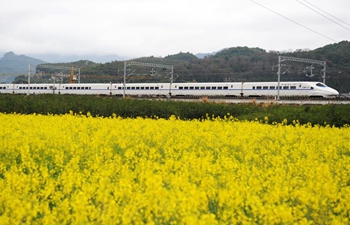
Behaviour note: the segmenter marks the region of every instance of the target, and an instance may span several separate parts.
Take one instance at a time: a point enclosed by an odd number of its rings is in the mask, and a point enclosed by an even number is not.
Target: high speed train
[[[17,94],[66,94],[89,95],[111,95],[122,96],[126,95],[131,96],[223,96],[227,97],[240,96],[248,97],[271,96],[293,96],[316,97],[323,97],[328,98],[335,97],[339,95],[338,91],[320,82],[314,82],[295,81],[291,82],[280,82],[279,87],[277,82],[237,82],[203,83],[128,83],[124,85],[123,83],[80,83],[58,84],[0,84],[0,94],[8,93]]]

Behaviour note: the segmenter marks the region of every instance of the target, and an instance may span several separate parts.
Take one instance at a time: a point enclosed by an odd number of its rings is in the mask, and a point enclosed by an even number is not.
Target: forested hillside
[[[140,62],[174,65],[174,82],[193,82],[258,81],[277,81],[277,67],[279,55],[318,60],[327,62],[326,77],[326,84],[337,89],[342,93],[350,93],[350,42],[344,41],[339,43],[325,46],[314,50],[298,50],[291,52],[282,52],[268,51],[258,48],[238,47],[228,48],[223,50],[214,55],[200,59],[190,53],[181,53],[164,57],[145,57],[134,60]],[[77,67],[81,67],[81,82],[123,82],[124,68],[124,61],[115,61],[103,64],[99,64],[87,61],[72,62]],[[323,81],[323,66],[304,63],[298,63],[286,61],[283,65],[281,72],[281,81],[295,80],[312,81]],[[132,66],[127,66],[127,82],[170,82],[170,70],[166,69]],[[45,82],[57,71],[47,70],[38,71],[44,76],[37,78],[37,82]],[[58,65],[70,66],[72,63]],[[21,77],[16,81],[21,83]]]

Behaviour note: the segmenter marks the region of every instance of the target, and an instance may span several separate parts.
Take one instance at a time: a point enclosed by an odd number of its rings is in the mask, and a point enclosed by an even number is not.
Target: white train
[[[114,95],[121,96],[125,95],[136,96],[223,96],[227,97],[240,96],[254,97],[265,96],[292,96],[319,97],[327,97],[325,98],[335,97],[339,95],[338,91],[320,82],[312,82],[294,81],[292,82],[280,82],[280,87],[278,91],[278,82],[232,82],[210,83],[127,83],[124,88],[124,83],[89,83],[57,84],[0,84],[0,93],[27,94],[67,94],[90,95]]]

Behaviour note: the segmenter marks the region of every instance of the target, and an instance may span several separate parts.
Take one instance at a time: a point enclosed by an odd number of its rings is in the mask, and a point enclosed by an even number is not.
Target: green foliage
[[[214,55],[213,58],[223,58],[228,59],[233,57],[234,56],[253,56],[260,55],[266,53],[266,52],[264,49],[258,48],[238,47],[233,47],[235,48],[231,48],[225,49]]]
[[[229,115],[241,120],[257,120],[270,123],[283,121],[286,119],[290,124],[297,120],[301,124],[312,123],[310,124],[328,125],[340,127],[350,123],[350,117],[347,115],[350,110],[350,105],[299,105],[301,106],[271,104],[272,105],[250,104],[239,104],[192,102],[187,102],[171,101],[164,99],[156,99],[150,100],[140,99],[118,98],[106,96],[87,96],[65,95],[16,95],[4,94],[0,96],[0,112],[5,113],[13,113],[30,114],[34,113],[47,114],[63,114],[71,112],[85,115],[89,113],[94,116],[101,116],[108,117],[114,114],[124,117],[150,117],[169,118],[172,114],[182,119],[203,119],[209,117],[219,117],[223,118]]]
[[[181,53],[179,53],[175,55],[169,55],[165,57],[165,59],[175,61],[181,62],[194,60],[198,58],[194,55],[188,52],[186,53],[179,52]]]

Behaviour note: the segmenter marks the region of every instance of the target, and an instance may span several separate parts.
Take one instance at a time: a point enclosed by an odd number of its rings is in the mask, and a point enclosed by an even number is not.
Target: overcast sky
[[[181,52],[200,53],[207,53],[230,47],[245,46],[280,51],[286,50],[307,49],[312,50],[330,44],[350,39],[350,0],[344,0],[240,0],[103,0],[0,0],[0,52],[13,51],[17,54],[73,54],[77,55],[94,54],[98,55],[111,54],[133,58],[144,56],[165,56]]]

